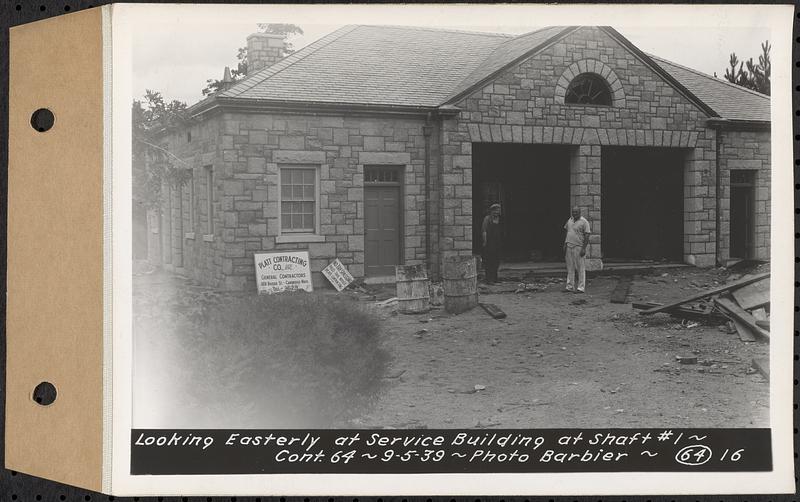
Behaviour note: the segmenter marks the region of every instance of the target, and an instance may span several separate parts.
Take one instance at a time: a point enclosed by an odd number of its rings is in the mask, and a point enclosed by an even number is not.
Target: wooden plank
[[[682,304],[697,300],[748,285],[770,276],[769,272],[750,277],[741,279],[733,282],[726,285],[704,291],[676,302],[666,304],[662,306],[646,310],[641,311],[640,314],[647,315],[666,311]]]
[[[769,304],[770,300],[770,279],[765,279],[732,291],[732,295],[741,308],[745,310],[749,310]]]
[[[733,319],[742,323],[756,335],[769,340],[769,333],[765,331],[756,324],[756,319],[748,312],[742,309],[731,298],[722,297],[715,299],[716,306],[728,315]]]
[[[756,321],[756,325],[768,331],[770,330],[769,317],[764,308],[759,308],[751,311],[751,312]]]
[[[678,318],[707,321],[714,321],[727,320],[728,318],[719,312],[713,311],[703,310],[684,305],[674,307],[665,313],[667,313]],[[632,303],[632,308],[640,310],[653,308],[662,305],[656,302],[636,303]]]
[[[735,327],[740,339],[745,342],[752,342],[757,341],[757,339],[751,330],[742,323],[735,319],[731,319],[731,320]]]
[[[625,303],[631,286],[632,278],[629,274],[624,276],[621,276],[614,290],[611,295],[610,302],[612,303],[621,304]]]
[[[497,306],[493,304],[483,303],[478,304],[492,317],[495,319],[502,319],[507,317],[506,313]]]
[[[753,358],[752,363],[752,367],[755,369],[763,376],[769,381],[770,376],[769,359],[767,358]]]
[[[751,313],[756,320],[757,321],[767,321],[768,317],[766,312],[764,308],[756,308],[758,309],[751,310]]]

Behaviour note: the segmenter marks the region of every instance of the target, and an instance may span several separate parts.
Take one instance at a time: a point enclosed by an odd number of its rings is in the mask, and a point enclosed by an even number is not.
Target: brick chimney
[[[247,71],[248,75],[252,74],[259,70],[272,65],[284,57],[285,53],[285,35],[262,33],[255,33],[247,36]]]

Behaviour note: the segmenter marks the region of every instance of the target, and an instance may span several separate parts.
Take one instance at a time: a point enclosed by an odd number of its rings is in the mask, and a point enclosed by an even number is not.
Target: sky
[[[292,19],[291,13],[275,16],[251,9],[246,13],[194,16],[182,14],[173,18],[166,16],[158,22],[149,22],[132,30],[133,94],[138,98],[148,89],[160,91],[165,98],[181,100],[190,105],[202,99],[202,91],[208,79],[221,79],[225,65],[235,68],[238,48],[245,46],[247,35],[257,31],[257,22],[287,22],[299,25],[304,31],[304,35],[290,39],[297,50],[346,24],[392,24],[438,26],[443,28],[519,34],[552,24],[496,24],[506,19],[488,19],[477,25],[478,17],[425,16],[408,19],[388,19],[384,16],[349,19],[340,24],[323,24],[307,22],[309,15],[299,15]],[[757,61],[763,41],[770,39],[770,29],[762,25],[716,26],[652,26],[652,20],[631,24],[631,17],[622,17],[621,24],[609,23],[643,51],[711,75],[723,76],[732,51],[742,60],[752,58]],[[463,20],[458,24],[450,24],[454,20]],[[314,16],[312,21],[318,21],[321,16]],[[341,17],[329,16],[338,22]]]

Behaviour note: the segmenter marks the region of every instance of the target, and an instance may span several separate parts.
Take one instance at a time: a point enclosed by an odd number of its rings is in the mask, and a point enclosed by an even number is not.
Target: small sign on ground
[[[346,288],[354,279],[345,266],[341,263],[339,259],[337,258],[322,270],[322,273],[328,280],[339,292]]]
[[[305,290],[309,292],[313,291],[310,264],[308,252],[255,253],[254,257],[256,269],[256,281],[259,294],[269,294],[287,291]]]

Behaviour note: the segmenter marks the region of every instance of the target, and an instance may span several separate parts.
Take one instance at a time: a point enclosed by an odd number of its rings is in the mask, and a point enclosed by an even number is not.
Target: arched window
[[[607,82],[601,76],[594,73],[582,73],[573,78],[569,84],[563,101],[568,104],[601,105],[608,106],[612,106],[612,95],[611,90]]]

